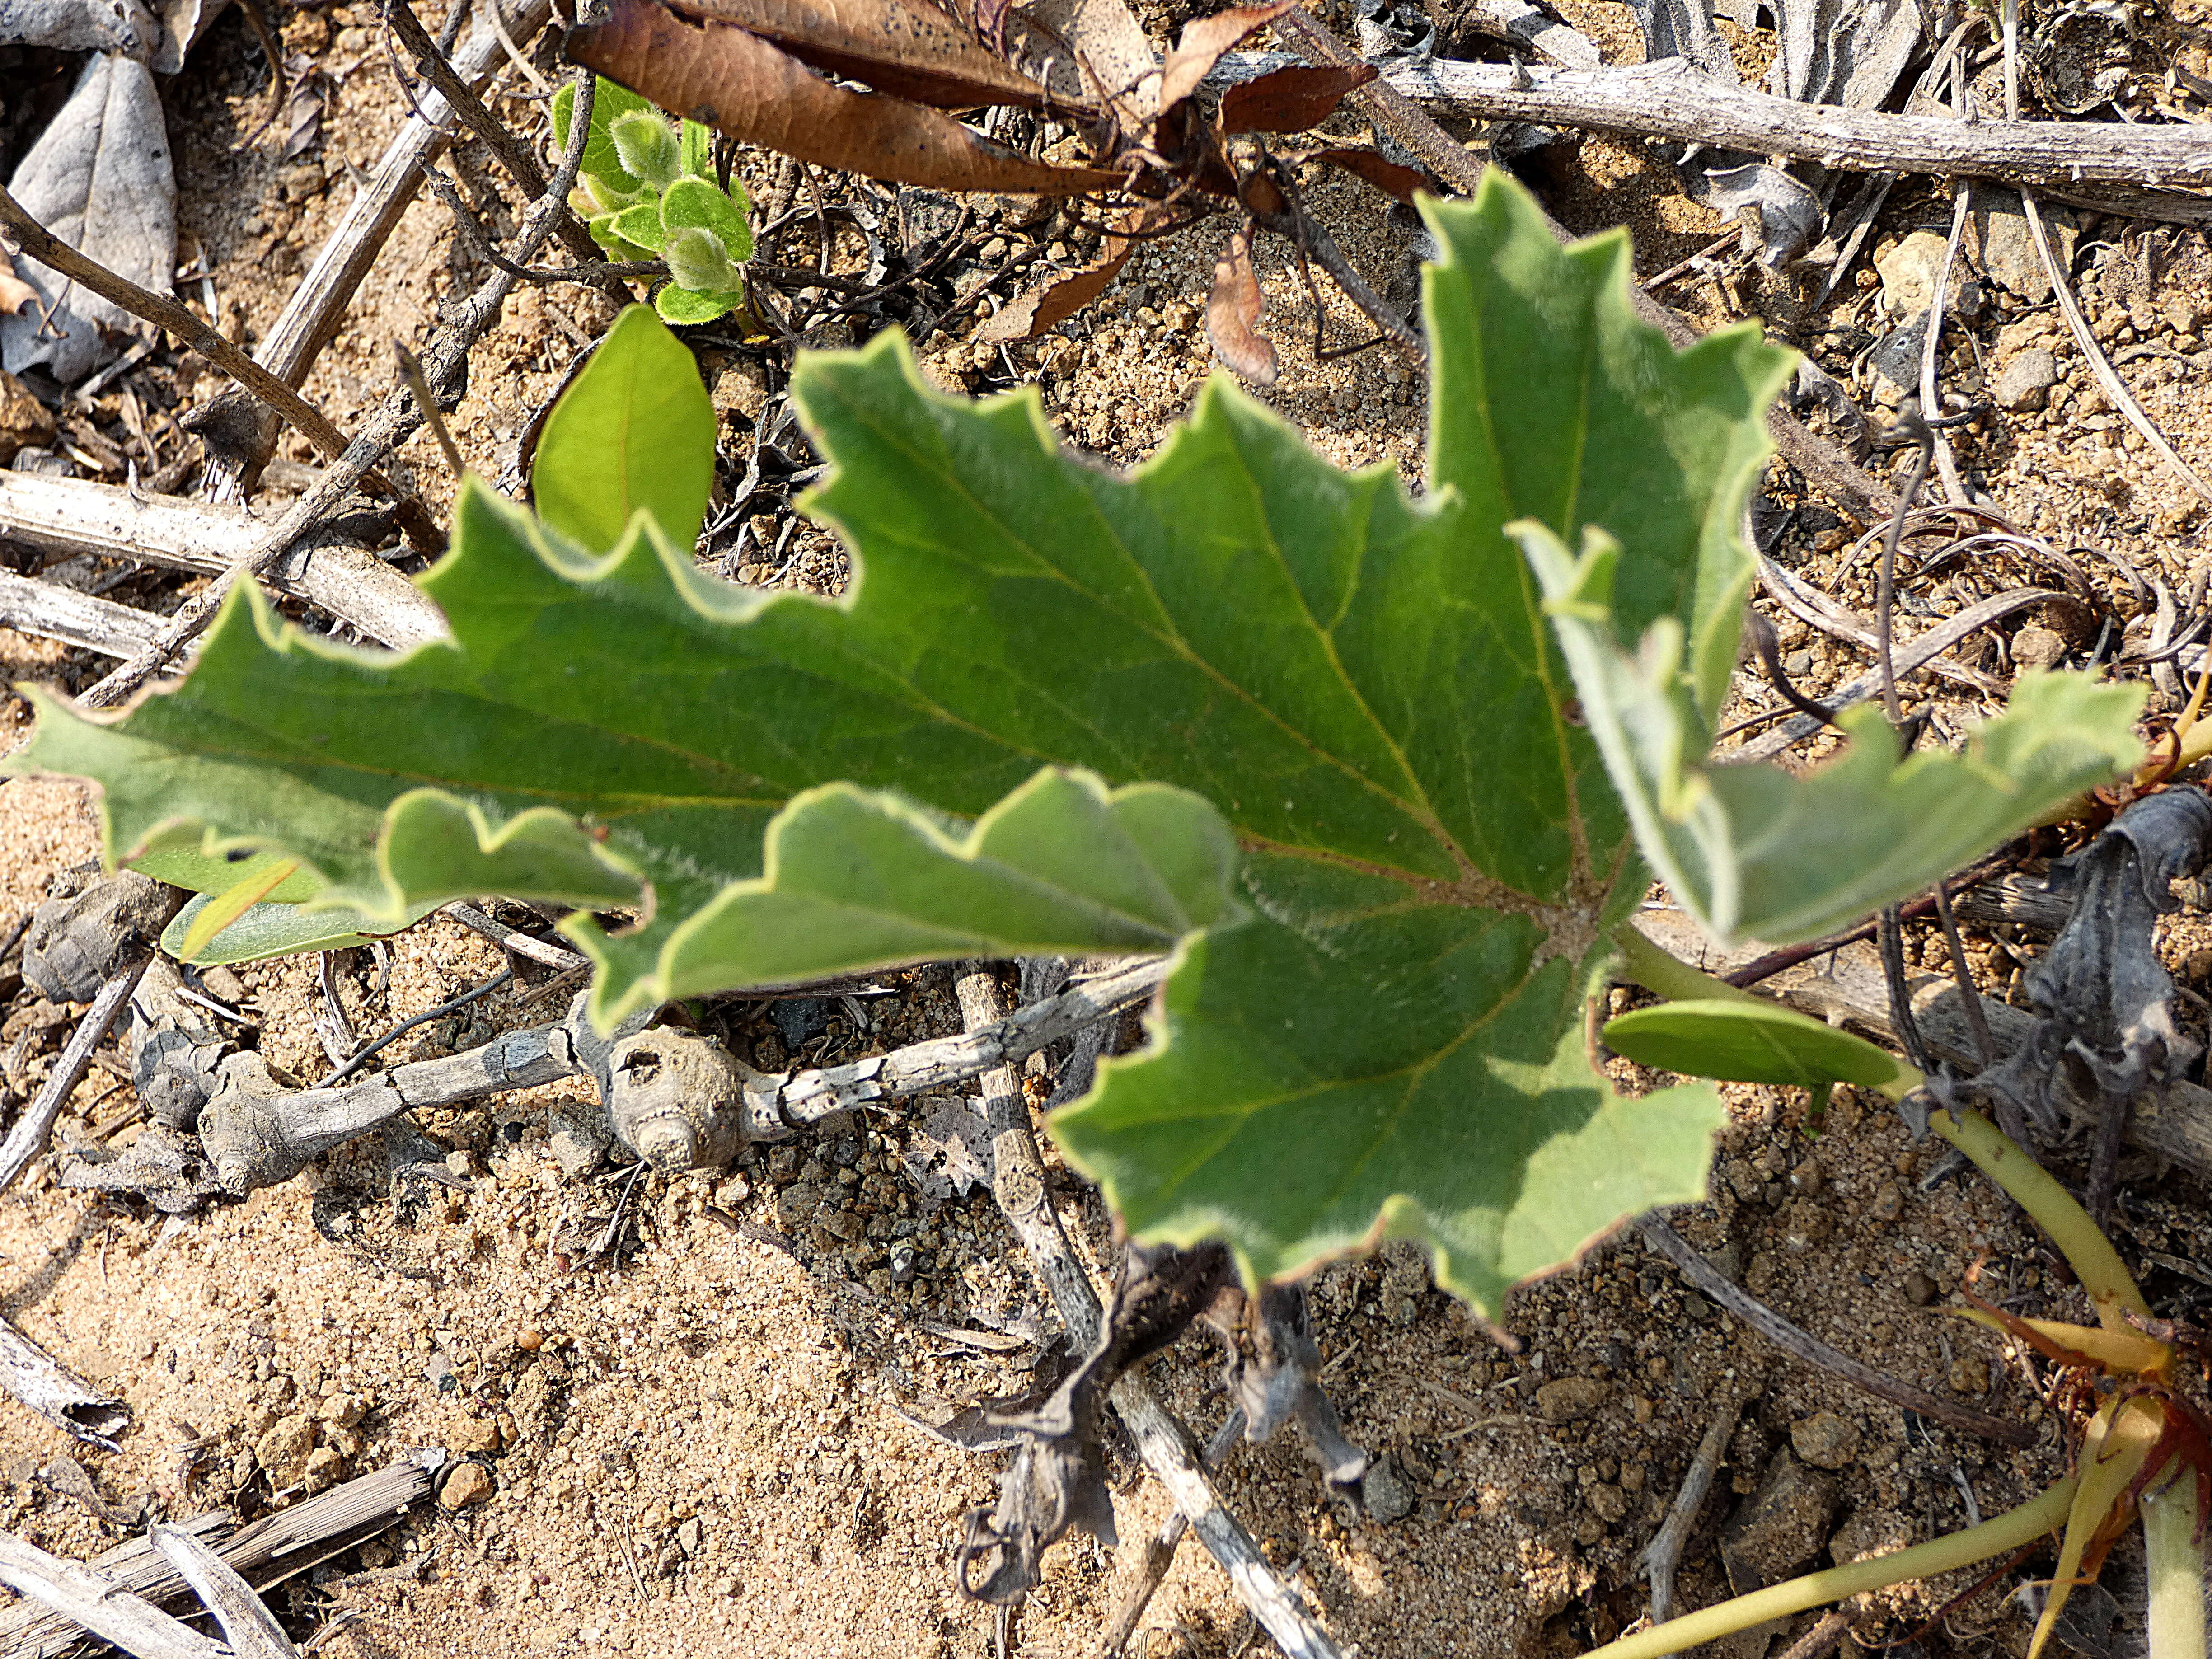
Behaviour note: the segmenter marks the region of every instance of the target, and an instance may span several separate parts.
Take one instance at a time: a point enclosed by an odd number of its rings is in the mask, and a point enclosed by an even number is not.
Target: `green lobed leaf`
[[[1918,1081],[1917,1071],[1869,1042],[1783,1006],[1730,1000],[1672,1002],[1629,1012],[1608,1021],[1600,1033],[1606,1044],[1635,1062],[1660,1070],[1717,1079],[1814,1088],[1838,1082],[1881,1089]]]
[[[2018,679],[2008,709],[1975,729],[1961,753],[1923,749],[1899,763],[1895,739],[1879,710],[1862,705],[1840,716],[1850,742],[1843,754],[1801,775],[1771,764],[1707,764],[1711,711],[1699,702],[1680,623],[1665,616],[1649,623],[1634,653],[1624,647],[1618,578],[1630,561],[1618,543],[1593,533],[1577,560],[1547,526],[1525,523],[1513,527],[1543,588],[1589,724],[1647,857],[1681,906],[1724,944],[1751,937],[1778,945],[1821,936],[1929,885],[2083,792],[2130,769],[2142,755],[2132,727],[2143,696],[2140,687],[2101,685],[2081,675],[2026,673]]]
[[[1557,1261],[1621,1213],[1697,1192],[1718,1100],[1702,1086],[1623,1102],[1589,1063],[1581,1013],[1606,931],[1644,883],[1595,747],[1577,725],[1528,568],[1502,526],[1534,512],[1569,537],[1597,522],[1641,532],[1621,583],[1651,615],[1678,607],[1705,638],[1742,587],[1735,526],[1785,357],[1743,329],[1676,355],[1628,313],[1623,238],[1560,250],[1518,188],[1493,177],[1474,201],[1431,210],[1446,261],[1428,277],[1437,376],[1431,489],[1415,502],[1389,466],[1339,472],[1260,404],[1217,381],[1153,461],[1122,479],[1060,454],[1033,393],[976,404],[930,389],[897,336],[801,363],[793,391],[832,475],[809,501],[854,550],[854,587],[839,601],[733,589],[705,577],[641,515],[610,554],[594,558],[471,483],[457,503],[453,554],[426,579],[455,637],[393,659],[303,639],[248,592],[220,618],[190,679],[106,725],[46,705],[27,763],[99,775],[116,848],[182,823],[206,825],[207,845],[283,846],[331,879],[330,898],[386,915],[437,894],[496,890],[647,914],[614,936],[580,915],[565,926],[599,959],[598,1015],[766,972],[797,978],[881,955],[1158,948],[1175,936],[1182,950],[1150,1049],[1110,1066],[1093,1099],[1054,1118],[1054,1133],[1146,1237],[1224,1234],[1249,1273],[1285,1273],[1385,1231],[1431,1241],[1445,1284],[1492,1310],[1504,1284]],[[1245,850],[1243,926],[1190,898],[1195,830],[1134,836],[1176,905],[1144,909],[1056,885],[1024,921],[1018,860],[980,878],[961,852],[1037,791],[1039,766],[1088,768],[1116,789],[1148,781],[1214,803]],[[823,801],[858,811],[915,866],[854,913],[850,861],[811,888],[763,854]],[[1047,838],[1073,872],[1113,866],[1110,812]],[[885,793],[979,824],[922,836],[930,817]]]
[[[712,490],[716,416],[689,351],[645,307],[627,308],[545,421],[532,469],[532,492],[537,512],[554,531],[596,552],[613,549],[636,514],[646,514],[674,546],[689,550],[696,540]]]

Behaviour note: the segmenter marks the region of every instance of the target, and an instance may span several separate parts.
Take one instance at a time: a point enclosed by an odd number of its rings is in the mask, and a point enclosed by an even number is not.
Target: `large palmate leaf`
[[[1712,703],[1703,700],[1705,647],[1685,665],[1683,630],[1673,617],[1630,623],[1618,579],[1630,563],[1619,545],[1596,532],[1577,560],[1547,525],[1514,526],[1544,589],[1589,721],[1644,851],[1679,903],[1723,943],[1749,936],[1779,945],[1821,936],[1927,886],[2080,793],[2125,771],[2142,757],[2132,727],[2143,696],[2140,686],[2101,685],[2081,675],[2022,675],[2006,712],[1979,726],[1961,754],[1925,749],[1900,762],[1897,742],[1879,710],[1862,705],[1840,717],[1850,743],[1843,756],[1801,776],[1771,765],[1708,765]],[[1622,644],[1634,629],[1643,636],[1633,653]],[[1725,640],[1732,653],[1736,633],[1731,616]]]
[[[595,557],[472,484],[457,505],[453,552],[425,581],[454,637],[395,659],[301,638],[249,596],[219,621],[190,680],[106,725],[47,703],[31,763],[101,779],[114,850],[204,825],[205,848],[281,847],[329,880],[321,899],[389,917],[431,897],[491,890],[640,916],[612,934],[583,915],[564,926],[599,962],[599,1017],[674,994],[912,957],[1179,948],[1151,1048],[1117,1063],[1054,1131],[1145,1237],[1228,1237],[1249,1273],[1277,1275],[1383,1233],[1431,1240],[1446,1283],[1485,1307],[1628,1212],[1698,1192],[1718,1102],[1702,1085],[1620,1101],[1589,1063],[1582,1013],[1606,933],[1645,880],[1508,521],[1532,517],[1571,538],[1594,524],[1634,536],[1617,585],[1629,621],[1686,617],[1707,702],[1718,699],[1748,563],[1733,533],[1785,356],[1739,329],[1678,356],[1628,313],[1622,237],[1560,250],[1517,188],[1493,179],[1474,200],[1431,210],[1445,260],[1428,277],[1437,414],[1430,490],[1412,501],[1390,468],[1335,471],[1266,409],[1218,382],[1153,461],[1122,479],[1061,456],[1030,394],[977,404],[928,389],[898,337],[802,362],[793,391],[834,471],[810,501],[854,550],[854,590],[841,602],[739,591],[702,576],[642,514],[612,552]]]

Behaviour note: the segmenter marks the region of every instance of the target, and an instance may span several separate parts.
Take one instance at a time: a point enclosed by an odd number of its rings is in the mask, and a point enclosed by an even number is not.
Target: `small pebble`
[[[1792,1448],[1799,1458],[1813,1467],[1831,1470],[1843,1468],[1856,1457],[1861,1438],[1856,1425],[1833,1413],[1820,1412],[1794,1423],[1790,1430]]]
[[[479,1463],[464,1462],[447,1478],[441,1493],[441,1502],[448,1509],[459,1509],[483,1503],[493,1494],[494,1484],[490,1475]]]
[[[1539,1415],[1547,1423],[1562,1424],[1576,1421],[1591,1415],[1603,1405],[1610,1391],[1608,1384],[1592,1379],[1569,1377],[1543,1384],[1534,1392]]]
[[[1914,1269],[1905,1276],[1902,1287],[1907,1300],[1916,1306],[1927,1306],[1935,1300],[1939,1290],[1933,1280],[1923,1271]]]

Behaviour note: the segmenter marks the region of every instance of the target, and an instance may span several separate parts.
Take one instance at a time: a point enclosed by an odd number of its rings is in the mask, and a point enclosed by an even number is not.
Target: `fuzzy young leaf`
[[[1262,406],[1217,382],[1152,463],[1120,479],[1060,453],[1033,393],[976,404],[931,390],[897,336],[801,363],[793,393],[833,472],[810,502],[854,550],[853,591],[836,603],[718,584],[640,519],[606,557],[592,558],[472,483],[457,504],[453,553],[426,579],[455,636],[395,659],[284,631],[250,592],[216,623],[192,677],[108,725],[46,704],[27,763],[98,775],[118,849],[183,821],[225,845],[282,846],[377,916],[443,893],[503,891],[649,915],[614,937],[575,916],[565,927],[599,961],[599,1015],[767,972],[787,978],[908,954],[1181,948],[1151,1048],[1108,1066],[1092,1100],[1055,1116],[1054,1132],[1145,1238],[1226,1235],[1249,1274],[1279,1275],[1383,1233],[1430,1240],[1444,1283],[1493,1311],[1507,1283],[1557,1261],[1625,1212],[1698,1194],[1719,1103],[1705,1085],[1621,1101],[1589,1063],[1582,1015],[1606,935],[1645,881],[1506,521],[1534,514],[1566,538],[1595,523],[1638,533],[1621,576],[1639,623],[1679,612],[1705,640],[1742,592],[1735,526],[1786,359],[1747,328],[1676,354],[1628,311],[1623,237],[1561,250],[1518,188],[1494,178],[1474,201],[1431,210],[1444,254],[1426,298],[1437,367],[1431,489],[1416,502],[1389,465],[1339,472]],[[788,839],[830,802],[867,818],[860,843],[903,848],[872,895],[857,851],[794,868]],[[1050,799],[1075,803],[1024,858],[1000,857],[994,836]],[[1203,817],[1193,797],[1218,807],[1245,853],[1231,905]],[[1133,832],[1122,817],[1159,801],[1176,811]],[[975,823],[945,830],[907,801]]]
[[[709,178],[712,167],[713,133],[711,129],[697,121],[684,119],[679,125],[679,167],[681,175],[705,179]]]
[[[675,285],[686,289],[708,292],[734,291],[739,277],[720,239],[711,230],[700,227],[666,227],[662,250]]]
[[[1778,945],[1820,936],[1918,890],[2036,822],[2065,800],[2128,769],[2142,754],[2132,726],[2143,696],[2139,687],[2100,685],[2081,675],[2023,674],[2006,712],[1978,727],[1961,754],[1924,750],[1899,763],[1894,738],[1878,709],[1862,706],[1841,716],[1850,742],[1844,755],[1802,775],[1773,765],[1707,765],[1712,702],[1704,693],[1704,659],[1733,657],[1736,616],[1714,619],[1695,665],[1685,667],[1683,626],[1669,615],[1646,623],[1636,652],[1625,648],[1620,580],[1630,563],[1620,544],[1594,533],[1577,560],[1548,526],[1528,522],[1513,527],[1541,585],[1592,731],[1645,854],[1677,901],[1720,941],[1752,937]]]
[[[609,131],[623,171],[657,189],[665,190],[682,174],[682,153],[678,138],[657,110],[638,109],[622,114],[610,122]]]
[[[679,228],[696,228],[711,233],[730,260],[741,264],[750,258],[754,243],[750,226],[734,198],[703,178],[684,178],[671,185],[662,197],[661,215],[664,228],[672,233]],[[672,249],[670,257],[672,269],[675,257]],[[686,283],[686,286],[709,286]],[[720,285],[733,287],[734,282]]]
[[[596,553],[614,547],[636,513],[644,512],[674,547],[690,549],[697,538],[712,490],[715,415],[688,349],[641,307],[624,312],[546,420],[532,465],[532,483],[537,511],[551,529]]]
[[[612,190],[626,199],[634,198],[643,187],[639,179],[623,170],[610,128],[617,118],[635,112],[653,112],[650,101],[603,76],[596,78],[589,131],[579,171],[588,179],[605,180]],[[564,84],[555,94],[551,110],[555,149],[564,153],[568,141],[574,100],[574,87]]]

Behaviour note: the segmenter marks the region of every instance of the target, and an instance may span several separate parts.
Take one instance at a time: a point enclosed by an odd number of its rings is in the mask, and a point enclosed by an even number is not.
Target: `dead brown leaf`
[[[992,52],[947,13],[918,0],[672,0],[678,13],[705,21],[731,24],[769,40],[811,67],[864,82],[879,91],[927,105],[957,109],[985,105],[1071,107]],[[1095,104],[1073,112],[1095,114]]]
[[[1015,64],[1047,84],[1058,97],[1103,101],[1122,133],[1143,133],[1159,108],[1160,71],[1150,40],[1124,0],[1035,0],[1011,18],[1008,27]]]
[[[1230,88],[1221,99],[1220,127],[1225,132],[1301,132],[1316,126],[1334,114],[1345,95],[1376,79],[1379,72],[1372,64],[1346,67],[1295,65],[1279,70]]]
[[[1297,5],[1298,0],[1271,0],[1264,5],[1232,8],[1187,24],[1163,68],[1158,106],[1164,112],[1194,94],[1220,56],[1249,35]]]
[[[1351,148],[1331,148],[1307,153],[1302,159],[1330,164],[1352,173],[1399,200],[1410,204],[1419,191],[1439,192],[1435,179],[1424,170],[1393,162],[1370,149]]]
[[[1273,384],[1277,375],[1277,356],[1272,343],[1255,331],[1265,301],[1250,258],[1251,230],[1248,225],[1233,233],[1218,262],[1206,310],[1206,328],[1209,337],[1222,362],[1241,378],[1261,386]]]
[[[571,58],[660,105],[736,138],[807,161],[866,176],[937,189],[1054,196],[1084,194],[1117,187],[1123,175],[1102,169],[1060,167],[1037,161],[989,141],[937,110],[889,95],[857,94],[830,84],[778,46],[744,29],[724,24],[689,22],[652,0],[612,0],[607,21],[569,35]]]
[[[1104,292],[1138,246],[1131,235],[1109,233],[1103,238],[1099,256],[1082,270],[1034,287],[1008,304],[976,330],[974,337],[990,343],[1034,338],[1057,325]],[[1150,215],[1141,209],[1125,216],[1115,228],[1124,233],[1139,229]]]

